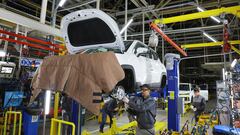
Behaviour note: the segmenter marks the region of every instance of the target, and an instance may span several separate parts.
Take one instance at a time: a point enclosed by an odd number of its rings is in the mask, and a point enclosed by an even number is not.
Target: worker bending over
[[[156,105],[155,100],[151,97],[150,96],[150,90],[151,92],[149,85],[145,84],[140,87],[142,92],[142,96],[140,97],[135,97],[130,99],[130,100],[126,97],[123,98],[123,102],[127,103],[131,109],[135,111],[136,119],[138,126],[136,130],[136,135],[155,135],[154,125],[155,121],[156,113]]]
[[[104,126],[106,122],[107,116],[109,116],[110,120],[110,128],[111,128],[113,121],[112,119],[114,115],[118,108],[117,106],[118,104],[116,99],[112,98],[107,102],[105,103],[101,111],[102,113],[102,121],[100,125],[100,129],[99,132],[103,133]]]

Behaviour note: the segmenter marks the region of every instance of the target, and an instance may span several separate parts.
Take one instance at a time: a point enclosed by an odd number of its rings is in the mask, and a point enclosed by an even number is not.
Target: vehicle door
[[[152,83],[154,86],[155,87],[159,87],[162,72],[163,72],[162,65],[158,56],[155,51],[154,51],[151,49],[149,49],[150,55],[150,60],[149,64],[151,64],[150,69],[150,71],[152,75]]]
[[[135,71],[140,75],[140,79],[141,79],[143,80],[139,80],[143,83],[147,83],[147,84],[151,83],[152,75],[150,69],[151,69],[150,58],[150,54],[147,46],[146,46],[142,43],[141,42],[137,42],[133,50],[138,62],[135,64],[137,64],[136,66],[141,68],[139,68],[135,69],[139,71]]]

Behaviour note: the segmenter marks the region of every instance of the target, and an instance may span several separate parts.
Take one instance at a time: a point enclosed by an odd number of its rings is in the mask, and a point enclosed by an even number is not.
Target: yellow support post
[[[55,93],[54,102],[54,118],[57,119],[58,115],[59,101],[59,92],[57,92]],[[56,129],[57,125],[58,124],[54,123],[53,128],[53,134],[55,135],[57,130],[57,127]]]
[[[54,123],[58,123],[59,124],[58,127],[58,131],[61,131],[61,124],[63,124],[68,125],[72,127],[72,135],[75,135],[75,124],[74,123],[62,120],[57,120],[59,119],[52,118],[51,120],[51,124],[50,135],[60,135],[62,133],[60,132],[56,133],[58,134],[54,134],[53,130],[54,124]]]
[[[181,45],[181,48],[188,49],[195,48],[208,47],[219,46],[223,45],[223,41],[221,42],[215,42],[203,43],[189,44]],[[240,40],[233,40],[228,42],[232,45],[240,44]]]
[[[7,128],[7,124],[9,121],[8,122],[8,117],[11,117],[11,114],[14,114],[14,119],[13,134],[15,135],[16,129],[16,125],[17,121],[16,123],[17,119],[17,115],[19,115],[19,122],[18,131],[18,135],[21,135],[22,121],[22,113],[21,112],[11,111],[7,111],[5,114],[5,119],[4,124],[3,135],[6,135]]]
[[[235,47],[232,45],[231,44],[231,49],[238,53],[240,56],[240,50]]]
[[[16,120],[17,118],[15,113],[14,116],[14,124],[13,131],[13,135],[15,135],[16,129]]]
[[[208,10],[201,12],[200,12],[189,14],[173,17],[158,19],[154,20],[154,23],[157,24],[167,24],[172,23],[181,22],[197,19],[203,18],[207,18],[211,16],[218,16],[223,13],[232,14],[238,17],[239,19],[240,17],[240,6],[235,6],[231,7],[226,7],[228,8],[223,7],[218,9]]]
[[[61,123],[59,123],[58,126],[58,134],[61,133]]]

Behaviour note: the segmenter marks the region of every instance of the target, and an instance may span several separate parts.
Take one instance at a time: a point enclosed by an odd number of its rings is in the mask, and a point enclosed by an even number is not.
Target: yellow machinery
[[[219,120],[217,115],[215,114],[203,114],[199,116],[199,122],[198,120],[199,125],[205,125],[206,124],[212,127],[214,127],[214,126],[219,124]]]
[[[112,128],[111,128],[103,133],[101,134],[104,135],[108,135],[123,134],[135,134],[136,132],[137,131],[133,130],[135,126],[136,127],[137,126],[137,122],[135,121],[132,122],[121,126],[117,127],[116,120],[114,117],[113,122]],[[164,122],[156,122],[154,126],[155,128],[155,132],[157,132],[164,129],[165,127],[166,129],[166,123]]]
[[[13,135],[16,135],[17,124],[17,119],[19,124],[18,127],[18,132],[17,134],[20,135],[21,135],[22,121],[22,114],[21,112],[13,111],[8,111],[5,113],[5,117],[3,131],[3,135],[6,135],[7,133],[8,125],[12,124],[11,123],[11,115],[15,116],[14,117],[13,129],[10,129],[13,131]]]
[[[132,122],[118,127],[116,122],[116,118],[113,118],[113,123],[111,128],[105,131],[103,131],[105,132],[100,134],[103,135],[109,135],[124,134],[136,134],[135,127],[136,129],[137,123],[138,122],[134,121]],[[156,135],[160,135],[159,132],[160,131],[164,129],[165,127],[166,129],[166,123],[164,122],[156,122],[154,126],[155,128]],[[91,135],[90,133],[85,130],[85,131],[82,132],[82,135]]]
[[[59,119],[52,118],[51,120],[51,124],[50,135],[61,135],[61,131],[63,123],[65,125],[71,126],[72,128],[72,135],[75,135],[75,127],[74,123],[62,120],[57,120]],[[57,128],[53,126],[56,124],[57,124],[58,130],[57,131],[59,132],[55,133],[53,129],[55,128],[55,129]]]
[[[218,16],[224,13],[227,14],[232,14],[240,18],[240,6],[234,6],[230,7],[223,7],[218,9],[214,9],[201,12],[194,13],[177,16],[173,17],[157,19],[152,23],[157,24],[169,24],[171,23],[182,22],[197,19],[203,18],[207,18],[211,16]],[[205,47],[218,46],[223,45],[223,42],[211,42],[209,43],[203,43],[189,44],[183,45],[180,47],[185,49],[188,48],[192,48]],[[229,41],[230,45],[231,45],[231,49],[240,54],[240,50],[233,46],[235,44],[239,44],[240,42],[239,40],[235,40],[233,41]]]

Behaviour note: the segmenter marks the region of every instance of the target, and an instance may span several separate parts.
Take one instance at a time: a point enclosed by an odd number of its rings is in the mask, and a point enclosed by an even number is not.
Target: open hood
[[[108,15],[102,11],[101,10],[93,9],[84,9],[86,10],[82,10],[71,13],[63,17],[63,18],[61,22],[61,30],[69,53],[74,54],[80,52],[85,49],[96,48],[100,47],[111,48],[117,48],[121,50],[122,51],[125,49],[120,33],[118,26],[114,20]]]

